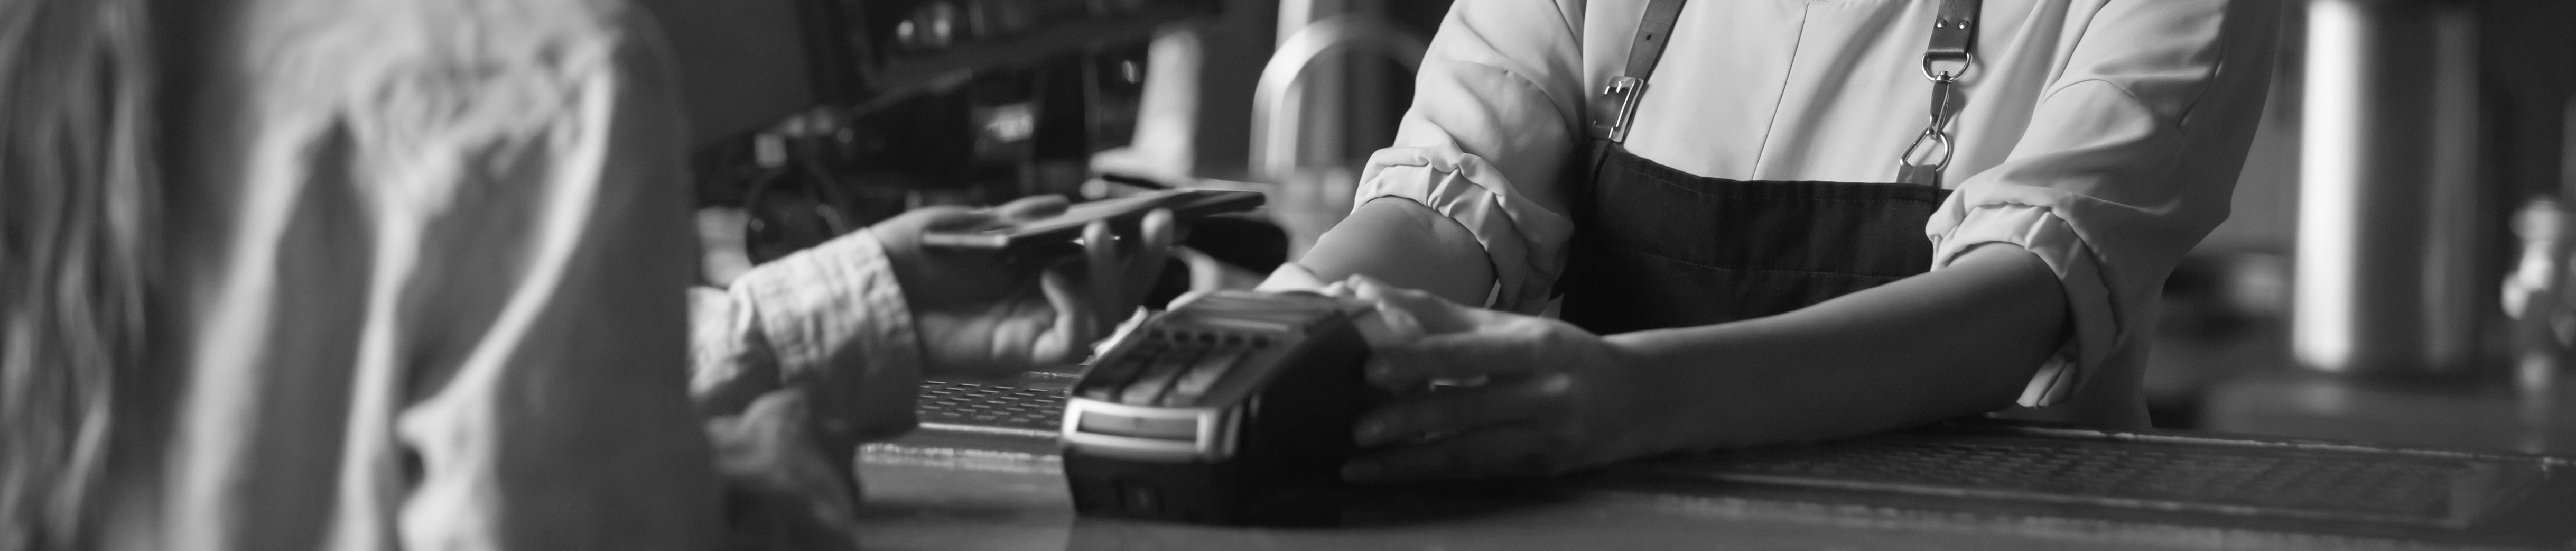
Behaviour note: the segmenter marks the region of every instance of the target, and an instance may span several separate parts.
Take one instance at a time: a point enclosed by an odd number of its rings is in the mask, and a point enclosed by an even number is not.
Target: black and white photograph
[[[2568,0],[0,0],[0,551],[592,551],[2576,550],[2576,3]]]

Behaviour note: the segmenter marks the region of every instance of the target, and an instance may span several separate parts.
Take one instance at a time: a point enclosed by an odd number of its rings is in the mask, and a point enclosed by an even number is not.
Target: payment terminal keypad
[[[1103,367],[1095,371],[1079,393],[1086,398],[1130,405],[1178,407],[1196,404],[1226,375],[1255,355],[1270,348],[1273,343],[1270,337],[1214,330],[1153,329],[1127,351],[1119,365]]]

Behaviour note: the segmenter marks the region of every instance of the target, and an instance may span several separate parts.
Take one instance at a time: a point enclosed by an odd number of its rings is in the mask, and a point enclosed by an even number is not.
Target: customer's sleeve
[[[1558,186],[1562,165],[1578,141],[1583,97],[1579,30],[1582,3],[1541,0],[1480,0],[1455,4],[1428,49],[1418,74],[1413,105],[1403,118],[1394,146],[1374,153],[1363,170],[1354,205],[1387,196],[1416,201],[1464,225],[1484,247],[1497,275],[1494,308],[1533,313],[1543,308],[1564,261],[1564,248],[1572,230]]]
[[[815,434],[833,448],[853,447],[860,441],[902,433],[915,425],[913,409],[922,371],[922,355],[911,316],[881,243],[870,233],[862,230],[759,266],[736,279],[725,291],[702,287],[693,294],[695,323],[692,388],[702,414],[712,417],[737,413],[762,395],[783,388],[803,389],[812,411]]]
[[[691,391],[716,453],[716,467],[727,483],[728,545],[732,548],[844,549],[856,542],[857,479],[847,466],[861,441],[895,435],[915,426],[914,407],[922,361],[910,316],[881,245],[873,235],[863,230],[760,266],[740,276],[726,289],[703,287],[692,289]]]
[[[2006,161],[1965,180],[1927,223],[1938,270],[1975,245],[2008,242],[2036,253],[2058,276],[2070,307],[2073,332],[2056,357],[2042,367],[2018,400],[2022,406],[2045,406],[2065,399],[2106,364],[2134,364],[2117,358],[2144,345],[2163,281],[2179,259],[2228,215],[2230,195],[2261,110],[2274,52],[2279,4],[2268,0],[2109,1],[2084,27],[2061,72],[2044,91],[2026,131]]]

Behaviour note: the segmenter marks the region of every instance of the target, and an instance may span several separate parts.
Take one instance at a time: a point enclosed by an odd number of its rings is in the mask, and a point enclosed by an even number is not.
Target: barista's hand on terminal
[[[1633,457],[1651,449],[1654,406],[1635,390],[1642,384],[1622,350],[1598,336],[1558,320],[1463,306],[1421,291],[1390,287],[1366,276],[1353,276],[1348,284],[1353,295],[1415,316],[1425,336],[1415,341],[1378,347],[1365,369],[1368,380],[1396,393],[1395,400],[1362,416],[1353,435],[1363,452],[1344,468],[1345,477],[1356,480],[1460,477],[1465,478],[1551,474]]]
[[[1114,322],[1133,311],[1164,263],[1177,232],[1169,212],[1154,212],[1141,224],[1141,235],[1089,240],[1090,255],[1050,265],[1015,262],[993,253],[922,248],[919,237],[926,232],[998,226],[1052,217],[1068,206],[1062,197],[1040,195],[993,208],[932,207],[913,210],[867,228],[883,242],[920,336],[928,377],[1005,377],[1033,368],[1077,361]],[[1088,234],[1107,235],[1105,224]]]

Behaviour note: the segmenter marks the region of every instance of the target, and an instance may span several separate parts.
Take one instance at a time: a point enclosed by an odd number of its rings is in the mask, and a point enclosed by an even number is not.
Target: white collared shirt
[[[2222,220],[2268,85],[2281,5],[2271,0],[1985,0],[1973,67],[1962,79],[1965,102],[1951,128],[1956,154],[1942,181],[1954,192],[1925,225],[1938,270],[1972,245],[2005,241],[2035,252],[2060,276],[2074,319],[2072,337],[2021,394],[2022,415],[2130,426],[2146,423],[2137,381],[2162,282],[2179,258]],[[1931,85],[1920,66],[1940,0],[1703,0],[1687,4],[1644,95],[1624,147],[1641,157],[1702,176],[1749,180],[1895,181],[1898,157],[1927,122]],[[1356,204],[1387,195],[1414,199],[1462,223],[1484,244],[1498,276],[1496,308],[1528,312],[1544,310],[1571,232],[1560,170],[1583,144],[1587,100],[1623,69],[1646,0],[1467,0],[1456,3],[1423,61],[1414,102],[1392,147],[1375,153],[1364,171]]]

